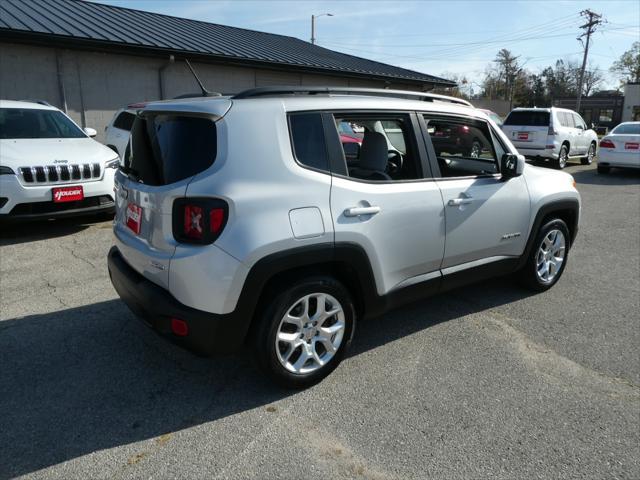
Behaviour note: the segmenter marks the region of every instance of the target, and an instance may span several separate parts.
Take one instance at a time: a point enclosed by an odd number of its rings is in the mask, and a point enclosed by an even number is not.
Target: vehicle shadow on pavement
[[[111,228],[111,220],[104,216],[99,217],[93,216],[91,217],[78,217],[54,220],[44,220],[24,222],[9,222],[0,224],[0,246],[6,246],[72,235],[82,231],[97,223],[103,223]]]
[[[247,352],[210,359],[199,358],[165,341],[139,322],[118,299],[76,308],[7,320],[0,323],[0,478],[23,475],[94,452],[153,438],[266,405],[296,393],[275,386],[254,368]],[[464,289],[464,301],[457,291],[435,297],[370,321],[373,328],[359,328],[350,356],[354,356],[442,322],[523,298],[529,294],[499,280],[488,284]]]
[[[640,170],[624,169],[626,170],[613,168],[608,174],[598,174],[596,170],[592,169],[573,172],[570,172],[578,184],[603,185],[635,185],[640,184]]]

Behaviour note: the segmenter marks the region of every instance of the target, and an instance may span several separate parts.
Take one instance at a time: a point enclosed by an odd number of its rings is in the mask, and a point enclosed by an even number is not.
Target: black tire
[[[539,292],[546,291],[558,282],[561,277],[568,262],[570,247],[570,234],[567,226],[565,222],[557,217],[546,222],[541,226],[536,235],[534,241],[531,251],[525,265],[518,273],[520,281],[526,287]],[[563,234],[565,242],[563,262],[554,277],[549,281],[543,281],[538,274],[538,254],[544,240],[550,232],[554,231],[555,229]]]
[[[596,152],[596,148],[595,143],[591,143],[586,157],[581,158],[581,164],[584,165],[588,165],[592,164],[593,160],[595,157]]]
[[[597,172],[600,174],[608,174],[610,171],[610,167],[608,166],[597,165]]]
[[[264,311],[252,333],[251,341],[256,362],[259,368],[279,384],[287,388],[305,388],[318,382],[327,376],[339,365],[350,345],[355,328],[356,316],[354,304],[350,292],[339,282],[330,276],[314,276],[291,282],[282,286],[273,293],[274,297],[272,301],[260,302],[263,307]],[[344,314],[344,330],[341,342],[335,353],[324,365],[309,373],[295,373],[287,369],[280,361],[278,351],[283,345],[276,346],[276,338],[282,319],[298,302],[302,298],[313,293],[322,293],[331,295],[340,305]],[[291,347],[292,355],[296,355],[296,349]],[[308,310],[313,310],[311,305]]]
[[[557,169],[564,169],[566,166],[568,159],[569,150],[567,145],[563,144],[561,147],[558,158],[554,160],[554,167]]]

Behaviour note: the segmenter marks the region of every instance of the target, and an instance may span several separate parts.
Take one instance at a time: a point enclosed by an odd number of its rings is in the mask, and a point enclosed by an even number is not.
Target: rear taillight
[[[557,135],[557,133],[554,129],[553,125],[550,125],[548,129],[548,134],[549,136],[553,136]]]
[[[601,148],[615,148],[615,145],[611,140],[607,139],[602,139],[599,144]]]
[[[228,204],[224,201],[219,199],[205,198],[182,198],[175,201],[173,207],[173,231],[174,237],[177,241],[182,243],[209,244],[214,242],[222,232],[226,224],[228,213]]]

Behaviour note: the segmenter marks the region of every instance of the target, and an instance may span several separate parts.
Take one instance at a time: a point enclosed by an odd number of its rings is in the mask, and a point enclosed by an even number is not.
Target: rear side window
[[[549,126],[550,120],[550,116],[549,112],[543,111],[512,111],[505,120],[504,125],[541,126]]]
[[[127,112],[121,112],[115,120],[113,124],[114,127],[123,130],[130,131],[132,127],[133,123],[135,119],[135,115]]]
[[[324,171],[329,171],[325,138],[321,114],[317,113],[301,113],[289,115],[290,130],[294,154],[296,159],[305,166]]]
[[[612,130],[611,134],[623,134],[640,135],[640,123],[635,124],[631,123],[625,123],[627,124],[622,124],[618,126]]]
[[[212,118],[180,114],[152,113],[146,112],[136,118],[131,131],[131,146],[130,155],[125,164],[125,171],[143,183],[150,185],[161,185],[170,184],[193,176],[210,167],[215,162],[217,151],[217,135],[215,123]]]

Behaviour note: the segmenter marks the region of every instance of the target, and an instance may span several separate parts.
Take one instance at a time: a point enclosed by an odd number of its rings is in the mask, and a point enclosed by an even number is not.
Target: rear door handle
[[[451,199],[448,201],[448,205],[451,206],[457,206],[470,204],[474,201],[470,198],[454,198],[456,199]]]
[[[380,212],[381,208],[378,206],[370,206],[368,207],[353,207],[345,209],[344,214],[347,217],[354,217],[364,215],[374,215]]]

